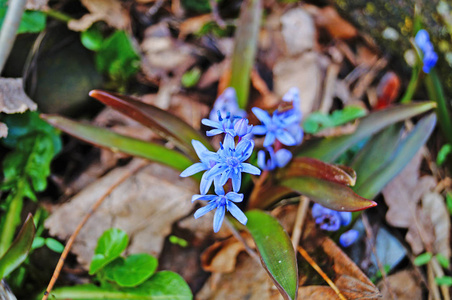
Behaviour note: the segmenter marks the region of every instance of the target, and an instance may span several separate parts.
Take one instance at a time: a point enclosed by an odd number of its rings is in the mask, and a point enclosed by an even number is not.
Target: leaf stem
[[[51,8],[47,8],[41,11],[47,15],[47,16],[64,23],[69,23],[73,18],[59,11],[55,10]]]
[[[17,189],[11,201],[8,206],[6,214],[4,223],[1,230],[0,243],[0,258],[4,254],[11,245],[13,240],[16,229],[20,222],[20,215],[22,210],[23,204],[23,194],[24,184],[23,179],[18,182]]]

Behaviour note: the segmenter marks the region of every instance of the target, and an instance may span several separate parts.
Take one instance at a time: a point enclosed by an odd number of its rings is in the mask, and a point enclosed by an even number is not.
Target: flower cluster
[[[315,220],[316,224],[318,224],[321,229],[328,231],[337,231],[340,227],[349,225],[352,219],[352,212],[340,212],[329,209],[324,207],[319,204],[315,203],[312,208],[312,215]],[[359,234],[357,230],[351,229],[340,236],[339,242],[343,247],[347,247],[354,243],[358,237]]]
[[[431,43],[429,35],[427,31],[423,29],[422,29],[417,32],[417,33],[415,37],[415,42],[418,47],[419,47],[423,54],[423,70],[425,73],[429,73],[432,67],[433,68],[434,67],[438,59],[438,55],[437,54],[434,50],[433,44]]]
[[[248,173],[254,175],[260,175],[261,170],[254,166],[245,162],[252,154],[254,147],[254,143],[251,132],[253,127],[246,118],[231,114],[230,111],[224,111],[229,108],[237,113],[236,106],[229,100],[225,102],[226,98],[230,97],[231,89],[227,89],[217,100],[224,102],[221,110],[217,111],[216,118],[212,119],[203,119],[202,123],[207,126],[213,128],[205,134],[212,136],[220,134],[224,134],[224,138],[223,143],[220,143],[220,149],[215,152],[210,151],[199,141],[193,139],[192,144],[200,160],[200,162],[194,164],[182,172],[180,176],[185,177],[190,176],[202,171],[205,171],[202,177],[200,185],[200,195],[194,195],[191,201],[201,200],[210,201],[206,206],[196,211],[194,217],[198,218],[211,211],[216,208],[214,219],[214,231],[218,232],[223,222],[226,210],[230,212],[238,221],[245,225],[247,221],[246,215],[232,202],[241,202],[243,199],[243,194],[239,194],[242,178],[242,173]],[[213,182],[216,195],[207,195],[207,194]],[[225,188],[230,190],[225,194]]]
[[[269,160],[265,159],[265,153],[262,149],[258,154],[258,163],[259,167],[265,170],[272,170],[277,167],[282,168],[291,160],[292,156],[291,152],[285,149],[279,149],[280,144],[291,146],[299,145],[303,139],[303,131],[300,124],[302,117],[300,106],[299,92],[297,88],[292,88],[282,97],[283,103],[271,116],[268,112],[256,107],[252,108],[253,113],[261,121],[262,125],[253,126],[252,133],[256,135],[266,135],[263,144],[269,154]],[[273,144],[277,144],[276,149],[272,148]]]

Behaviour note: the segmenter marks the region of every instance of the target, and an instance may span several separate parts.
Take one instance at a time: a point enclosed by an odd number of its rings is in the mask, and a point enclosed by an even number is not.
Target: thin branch
[[[0,33],[0,75],[1,73],[15,41],[17,31],[19,27],[21,21],[22,15],[25,10],[25,7],[27,0],[10,0],[9,5]]]
[[[305,196],[300,196],[300,201],[294,226],[291,239],[294,249],[297,249],[297,247],[299,243],[301,237],[302,229],[306,216],[306,215],[309,205],[310,199]]]
[[[148,161],[142,160],[137,164],[132,166],[132,168],[128,170],[109,187],[107,191],[96,201],[76,228],[74,232],[70,237],[62,253],[57,265],[55,269],[52,277],[42,299],[43,300],[47,300],[52,289],[58,278],[65,261],[70,250],[75,240],[79,233],[82,228],[97,209],[103,202],[113,191],[116,188],[131,176],[142,168],[147,165]]]

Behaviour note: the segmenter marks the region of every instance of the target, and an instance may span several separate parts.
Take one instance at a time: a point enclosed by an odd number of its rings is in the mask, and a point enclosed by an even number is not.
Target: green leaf
[[[45,241],[46,246],[51,250],[57,253],[62,253],[64,249],[64,245],[58,241],[52,238],[46,238]]]
[[[194,11],[200,13],[207,13],[211,11],[210,2],[209,0],[182,0],[181,2],[184,8],[188,10]]]
[[[443,165],[446,160],[448,155],[451,153],[452,149],[452,145],[450,144],[446,144],[444,145],[443,145],[438,153],[436,162],[438,166],[439,166]]]
[[[330,115],[325,114],[320,112],[313,112],[304,120],[302,125],[305,132],[312,134],[316,133],[321,130],[328,128],[339,126],[349,122],[366,115],[366,110],[363,108],[355,106],[348,106],[341,110],[336,110]]]
[[[190,70],[183,74],[181,81],[182,85],[187,88],[194,87],[198,82],[201,76],[201,70],[198,68],[192,68],[194,69]]]
[[[370,136],[378,132],[384,128],[390,125],[423,113],[432,109],[435,107],[435,103],[431,102],[417,102],[393,107],[372,113],[361,119],[359,124],[355,132],[349,135],[340,136],[338,137],[326,138],[304,143],[297,156],[306,156],[318,159],[327,162],[332,162],[353,145],[365,138]]]
[[[125,31],[116,31],[104,41],[101,47],[96,54],[95,58],[97,69],[101,72],[107,73],[113,81],[125,82],[132,76],[138,72],[140,64],[140,57],[134,48],[128,35]]]
[[[421,254],[414,259],[413,264],[416,266],[421,266],[426,264],[431,260],[433,256],[432,253],[428,252],[424,252],[426,253]]]
[[[29,10],[24,12],[20,21],[19,27],[17,33],[17,34],[26,33],[35,33],[40,32],[45,29],[46,21],[46,17],[45,13],[38,11],[31,11]],[[2,27],[7,10],[8,6],[7,7],[8,1],[6,0],[0,0],[0,28]]]
[[[112,228],[105,231],[99,239],[94,254],[93,258],[90,265],[89,274],[93,275],[106,265],[121,255],[128,245],[129,239],[126,232],[116,228]]]
[[[14,241],[11,246],[6,252],[0,259],[0,278],[3,278],[7,276],[19,266],[27,257],[33,243],[35,232],[35,228],[32,216],[33,215],[29,214],[25,222],[18,235]]]
[[[346,186],[335,182],[309,177],[293,177],[281,181],[281,185],[289,188],[296,192],[305,195],[314,201],[325,207],[338,211],[357,211],[366,209],[378,205],[374,202],[364,198],[353,192],[353,190]]]
[[[188,242],[184,239],[181,238],[174,235],[170,235],[169,238],[169,242],[173,244],[178,245],[185,248],[186,247],[188,246]]]
[[[131,97],[109,92],[97,90],[90,91],[90,96],[111,107],[152,129],[161,136],[171,141],[183,151],[192,157],[195,161],[199,160],[191,144],[192,140],[197,140],[204,144],[210,150],[214,150],[207,139],[192,127],[177,117],[168,112],[151,105],[146,104]]]
[[[81,41],[83,45],[84,46],[88,49],[94,51],[99,51],[102,47],[104,40],[103,36],[99,28],[99,27],[94,24],[93,26],[86,30],[81,33]]]
[[[435,256],[436,258],[439,263],[443,268],[448,269],[450,265],[450,263],[449,259],[440,253],[439,253]]]
[[[35,237],[33,241],[31,249],[34,250],[40,248],[45,245],[45,238],[41,237]]]
[[[425,143],[428,139],[436,124],[436,115],[432,113],[419,121],[411,132],[402,140],[397,148],[393,153],[393,154],[386,164],[382,166],[365,181],[361,184],[357,184],[354,189],[356,193],[366,198],[373,199],[384,187],[392,179],[407,165],[418,151]]]
[[[145,253],[135,254],[129,256],[123,261],[115,266],[113,276],[118,285],[125,287],[131,287],[136,286],[142,283],[150,277],[156,271],[158,263],[157,259],[150,255]]]
[[[298,274],[296,257],[294,249],[289,237],[277,220],[270,215],[260,210],[251,210],[246,213],[248,220],[246,227],[252,236],[255,242],[261,258],[264,267],[270,276],[283,297],[287,299],[296,299],[298,284]]]
[[[441,286],[448,286],[448,287],[452,286],[452,277],[450,276],[445,276],[441,277],[435,278],[436,285],[437,284]]]
[[[235,41],[231,64],[231,74],[229,86],[234,88],[237,94],[238,103],[240,108],[246,109],[249,95],[250,76],[252,68],[254,64],[257,47],[257,41],[260,28],[260,24],[262,16],[262,0],[246,0],[241,7],[240,15],[235,34]]]
[[[101,299],[117,300],[121,299],[148,300],[191,300],[193,297],[190,288],[180,275],[169,271],[162,271],[157,273],[138,287],[118,289],[120,290],[102,288],[91,284],[58,288],[54,289],[51,293],[51,299],[57,299],[90,300]]]
[[[152,142],[147,142],[118,134],[103,128],[98,127],[86,124],[79,123],[59,116],[43,115],[43,118],[52,125],[80,139],[97,146],[109,148],[113,151],[118,151],[132,155],[142,157],[166,165],[180,171],[182,171],[193,163],[187,157],[180,153]]]
[[[452,215],[452,195],[449,191],[446,195],[446,203],[448,210],[449,214]]]

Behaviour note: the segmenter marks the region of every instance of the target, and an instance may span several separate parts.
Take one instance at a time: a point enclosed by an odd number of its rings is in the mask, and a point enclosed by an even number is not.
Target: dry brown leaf
[[[94,23],[98,21],[103,21],[112,27],[119,29],[127,29],[130,23],[130,19],[126,10],[122,7],[121,3],[117,0],[81,0],[82,4],[87,8],[90,13],[85,15],[81,18],[77,20],[71,20],[68,24],[69,29],[76,31],[84,31],[88,29]]]
[[[128,233],[131,243],[128,249],[128,253],[138,253],[143,252],[158,256],[162,248],[165,237],[171,232],[171,227],[173,223],[190,212],[193,206],[190,200],[191,196],[197,191],[198,186],[194,181],[180,178],[177,171],[155,163],[151,163],[115,189],[88,221],[75,241],[72,251],[78,256],[78,260],[83,266],[87,267],[93,255],[98,237],[107,229],[113,227],[120,228]],[[58,237],[63,240],[68,238],[94,202],[110,187],[111,183],[134,165],[141,162],[137,159],[132,161],[129,165],[114,170],[84,189],[69,202],[56,209],[46,221],[45,226],[49,229],[50,234]]]
[[[329,300],[329,299],[336,300],[338,299],[338,297],[334,290],[328,286],[303,286],[298,288],[298,295],[297,299],[302,300],[316,299]]]
[[[418,204],[422,196],[436,186],[436,182],[434,178],[430,176],[419,177],[419,170],[422,159],[422,150],[420,150],[400,174],[389,183],[383,190],[384,197],[389,209],[386,215],[386,219],[389,224],[396,227],[409,229],[405,238],[412,248],[413,253],[416,255],[420,254],[426,247],[431,251],[432,246],[435,238],[431,221],[426,212],[422,210]]]
[[[23,86],[23,82],[22,78],[0,78],[0,113],[3,112],[7,114],[22,113],[28,110],[32,110],[33,111],[37,109],[37,105],[28,97],[24,91]]]
[[[412,271],[404,270],[392,275],[387,277],[386,284],[382,281],[381,281],[378,286],[380,288],[383,298],[381,299],[413,300],[416,299],[422,299],[422,289],[420,283],[416,278]]]
[[[0,122],[0,138],[4,138],[7,137],[8,133],[8,129],[6,125],[6,124]]]
[[[291,58],[293,57],[282,58],[277,61],[273,69],[274,77],[274,89],[276,94],[281,97],[292,87],[298,87],[300,91],[301,107],[302,112],[306,115],[312,111],[320,93],[320,84],[322,76],[318,61],[320,56],[314,52],[309,52],[297,57]]]
[[[337,12],[336,9],[330,6],[327,6],[323,8],[319,8],[312,5],[307,6],[308,11],[314,15],[314,19],[316,26],[326,29],[333,38],[342,39],[350,39],[356,37],[358,33],[357,29],[352,25],[341,17]]]
[[[283,299],[279,292],[273,284],[269,276],[261,265],[246,254],[243,253],[238,256],[237,264],[234,272],[225,274],[217,273],[213,273],[200,292],[196,295],[196,299],[201,300],[213,299],[218,300],[242,299],[255,300],[275,300]]]
[[[280,20],[282,27],[281,31],[284,38],[285,43],[287,52],[289,56],[293,56],[298,55],[314,47],[315,33],[316,35],[313,19],[310,14],[300,7],[298,7],[288,11],[283,15],[281,16]]]
[[[450,259],[451,255],[450,240],[450,235],[451,223],[450,218],[446,204],[444,198],[440,194],[436,193],[425,193],[422,198],[422,209],[432,222],[435,235],[435,238],[433,246],[435,253],[440,253],[447,258]]]

